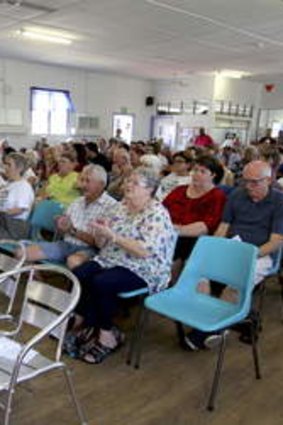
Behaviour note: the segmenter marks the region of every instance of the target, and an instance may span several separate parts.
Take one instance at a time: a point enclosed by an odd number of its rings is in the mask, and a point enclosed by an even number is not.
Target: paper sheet
[[[1,337],[0,338],[0,357],[15,361],[22,347],[19,343],[9,338],[3,336]],[[30,350],[27,354],[24,359],[25,364],[29,363],[36,355],[38,353],[34,350]]]

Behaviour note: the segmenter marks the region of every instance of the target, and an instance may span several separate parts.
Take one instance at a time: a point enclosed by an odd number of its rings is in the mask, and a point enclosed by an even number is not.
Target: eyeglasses
[[[179,158],[175,159],[173,159],[173,163],[185,163],[187,162],[183,159]]]
[[[258,185],[266,179],[266,177],[261,177],[263,178],[253,179],[244,179],[242,180],[244,184],[245,185],[256,186]]]
[[[129,178],[124,180],[124,185],[131,185],[141,187],[147,187],[147,186],[146,182],[143,181],[139,179],[138,179]]]

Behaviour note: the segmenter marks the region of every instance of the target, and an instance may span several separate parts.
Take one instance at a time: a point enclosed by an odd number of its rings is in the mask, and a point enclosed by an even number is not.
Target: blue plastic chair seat
[[[146,298],[145,303],[146,307],[168,318],[182,323],[185,325],[207,332],[211,332],[226,328],[239,321],[243,320],[246,316],[246,314],[242,312],[239,304],[232,304],[222,300],[213,298],[204,294],[199,294],[197,303],[195,298],[192,302],[185,297],[181,291],[177,291],[173,288],[164,291],[153,296]]]
[[[148,288],[140,288],[142,289],[132,290],[134,291],[120,292],[118,295],[119,297],[125,299],[133,298],[138,296],[147,295],[148,293]]]

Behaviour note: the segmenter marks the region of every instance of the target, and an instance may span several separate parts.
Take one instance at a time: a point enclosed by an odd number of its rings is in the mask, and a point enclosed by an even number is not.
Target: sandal
[[[73,358],[76,358],[77,356],[77,336],[71,332],[66,334],[63,343],[63,349],[62,347],[63,352]]]
[[[92,327],[87,327],[83,329],[77,334],[77,345],[79,349],[82,345],[89,343],[88,342],[93,339],[95,329]]]
[[[98,340],[94,340],[90,341],[84,345],[80,349],[80,358],[87,363],[92,364],[96,364],[100,363],[111,354],[116,351],[121,347],[125,341],[125,335],[117,328],[113,326],[112,331],[116,340],[116,346],[112,348],[104,345]]]
[[[87,352],[82,352],[80,358],[85,362],[89,364],[98,364],[102,362],[104,360],[117,349],[118,346],[111,348],[101,344],[99,341],[95,341],[89,348]]]
[[[89,327],[84,329],[77,334],[70,332],[66,334],[63,344],[63,352],[73,358],[77,358],[80,357],[80,351],[81,347],[88,343],[91,339],[93,337],[94,329],[95,328],[89,328]]]
[[[118,327],[114,326],[113,325],[112,329],[111,329],[114,335],[118,346],[119,346],[125,343],[126,337],[125,335]]]

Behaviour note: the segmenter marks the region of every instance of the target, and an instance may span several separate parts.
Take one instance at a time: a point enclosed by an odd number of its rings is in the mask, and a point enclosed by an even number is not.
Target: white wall
[[[182,101],[190,103],[194,100],[210,102],[210,113],[206,115],[183,115],[178,117],[178,121],[182,127],[196,128],[203,126],[209,131],[215,127],[215,118],[212,112],[214,100],[229,100],[236,103],[259,106],[269,105],[270,94],[263,93],[263,99],[260,101],[261,96],[262,84],[245,80],[221,79],[210,76],[191,75],[184,79],[161,80],[156,82],[112,74],[105,74],[72,68],[44,65],[22,61],[6,59],[0,59],[0,108],[19,109],[23,111],[23,126],[21,134],[6,133],[0,125],[0,137],[8,136],[11,145],[18,147],[23,146],[31,146],[38,137],[30,135],[30,86],[36,86],[70,90],[77,113],[99,117],[100,126],[96,134],[109,138],[112,134],[112,115],[126,109],[128,113],[134,114],[136,118],[133,139],[145,139],[149,136],[150,126],[150,117],[155,114],[155,106],[145,107],[145,97],[150,96],[155,96],[155,103],[164,102],[178,103]],[[271,104],[283,104],[280,100],[279,92],[275,91],[277,100]],[[255,110],[254,118],[251,131],[255,128],[257,114]],[[280,92],[283,96],[283,84]],[[57,140],[49,138],[51,142]]]
[[[254,107],[253,112],[253,117],[250,123],[241,122],[237,123],[237,120],[231,120],[231,128],[239,128],[238,134],[245,134],[246,140],[241,140],[244,142],[254,139],[257,130],[258,118],[258,111],[260,107],[262,90],[262,84],[244,79],[237,79],[227,78],[220,76],[215,76],[214,97],[215,100],[223,100],[230,101],[235,104],[245,105]],[[242,132],[244,127],[246,127],[246,131]]]
[[[256,128],[262,85],[251,81],[211,76],[201,76],[193,75],[184,79],[178,79],[166,80],[155,83],[155,95],[157,103],[170,102],[175,105],[181,102],[206,101],[210,104],[210,113],[206,115],[193,115],[189,114],[175,117],[175,121],[179,123],[181,127],[188,127],[195,129],[201,126],[205,127],[209,133],[216,136],[220,134],[216,141],[221,142],[229,126],[234,129],[239,128],[239,135],[243,133],[243,127],[248,127],[245,138],[254,136]],[[251,123],[236,122],[231,119],[231,123],[226,121],[223,125],[223,131],[219,133],[219,129],[215,128],[220,126],[219,122],[215,120],[214,108],[213,104],[215,100],[231,101],[235,104],[246,105],[254,105],[254,114]]]
[[[248,80],[231,78],[227,78],[219,76],[215,76],[214,95],[214,100],[224,100],[231,101],[234,103],[243,105],[243,104],[259,106],[261,94],[262,86],[260,83],[252,82]]]
[[[149,130],[151,109],[145,107],[145,97],[152,94],[152,85],[150,81],[111,74],[105,74],[70,68],[58,67],[5,59],[0,59],[0,107],[12,108],[20,108],[23,112],[23,134],[8,134],[0,130],[0,137],[8,136],[11,145],[18,147],[23,146],[31,146],[38,137],[30,136],[30,87],[35,86],[70,90],[73,102],[77,113],[100,117],[100,127],[97,132],[100,135],[108,138],[112,136],[112,115],[116,112],[121,112],[121,108],[126,108],[128,113],[134,114],[136,118],[133,139],[145,138],[149,137]],[[52,142],[52,138],[47,139]]]
[[[190,104],[194,101],[207,101],[210,107],[210,111],[212,111],[212,107],[214,88],[214,76],[199,76],[193,75],[183,79],[178,79],[164,80],[154,83],[154,94],[156,99],[156,103],[165,103],[170,102],[174,105],[179,106],[181,101],[182,102]],[[214,126],[214,117],[212,113],[207,114],[209,115],[184,115],[177,118],[181,121],[183,126],[198,127],[203,126],[208,129]]]
[[[276,85],[274,91],[272,92],[267,92],[264,90],[262,91],[261,108],[264,109],[283,109],[283,83],[280,85]]]

